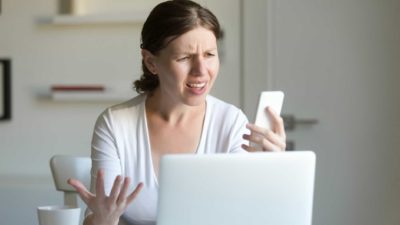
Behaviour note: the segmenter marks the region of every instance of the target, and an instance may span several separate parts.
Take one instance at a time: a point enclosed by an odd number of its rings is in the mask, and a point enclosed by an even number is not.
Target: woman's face
[[[166,96],[175,103],[181,103],[193,106],[199,105],[203,103],[213,84],[217,76],[219,69],[219,61],[217,47],[217,41],[213,32],[203,27],[198,27],[180,36],[169,43],[166,48],[160,51],[158,55],[154,57],[154,61],[155,71],[159,77],[160,84],[159,89],[161,95]]]

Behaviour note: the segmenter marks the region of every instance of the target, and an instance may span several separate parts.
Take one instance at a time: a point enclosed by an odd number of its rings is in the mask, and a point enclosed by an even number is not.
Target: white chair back
[[[74,178],[79,180],[84,183],[86,187],[89,187],[91,178],[90,174],[91,166],[91,161],[90,157],[67,156],[65,155],[54,155],[50,160],[50,166],[56,188],[59,191],[64,191],[64,204],[67,205],[78,207],[78,195],[74,188],[66,182],[70,178]]]

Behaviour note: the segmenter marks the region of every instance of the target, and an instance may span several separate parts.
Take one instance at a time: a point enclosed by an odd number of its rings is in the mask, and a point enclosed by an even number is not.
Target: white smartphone
[[[266,107],[272,107],[273,110],[279,115],[280,115],[283,103],[284,95],[285,94],[281,91],[265,91],[260,93],[258,105],[256,113],[255,121],[255,125],[268,129],[271,129],[271,123],[270,121],[271,119],[269,115],[266,110]],[[250,141],[250,146],[255,147],[257,152],[258,151],[262,151],[262,147],[255,143],[251,142]]]
[[[269,114],[266,111],[266,107],[270,107],[279,115],[280,115],[283,103],[284,97],[284,93],[281,91],[263,91],[265,92],[261,92],[256,113],[255,122],[256,125],[267,129],[271,129],[271,125],[270,118]]]

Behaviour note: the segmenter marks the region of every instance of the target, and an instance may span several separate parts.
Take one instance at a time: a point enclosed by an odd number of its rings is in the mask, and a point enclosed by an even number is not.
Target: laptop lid
[[[158,210],[157,225],[270,225],[311,225],[314,180],[315,170],[315,154],[310,151],[296,151],[294,152],[266,153],[195,155],[167,155],[162,158],[160,172]]]

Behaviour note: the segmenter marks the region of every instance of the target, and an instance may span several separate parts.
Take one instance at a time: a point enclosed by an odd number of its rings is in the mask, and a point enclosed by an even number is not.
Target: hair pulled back
[[[154,55],[156,55],[172,41],[181,35],[200,26],[212,31],[217,39],[219,39],[221,34],[219,22],[213,13],[195,2],[187,0],[171,0],[159,4],[151,11],[143,26],[141,34],[141,43],[140,47],[149,51]],[[146,66],[142,58],[142,67],[143,73],[140,78],[134,82],[134,87],[138,93],[152,93],[159,85],[159,81],[158,76],[151,73]]]

